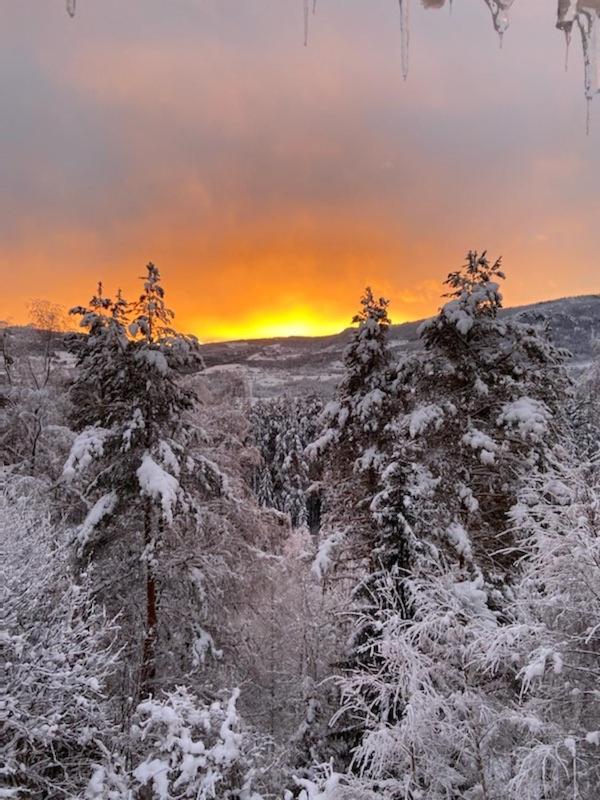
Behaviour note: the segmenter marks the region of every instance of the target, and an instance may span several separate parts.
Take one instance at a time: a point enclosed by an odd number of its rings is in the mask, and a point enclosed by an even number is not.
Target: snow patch
[[[63,476],[68,480],[72,480],[78,472],[85,470],[95,459],[101,457],[104,453],[104,444],[111,432],[106,429],[98,427],[89,427],[77,436],[73,443],[68,457],[63,469]]]
[[[146,453],[143,458],[142,463],[136,472],[142,494],[160,502],[164,518],[168,524],[173,524],[174,510],[177,502],[179,491],[179,484],[176,478],[156,463],[150,454]]]
[[[112,491],[98,499],[87,515],[84,521],[78,529],[76,535],[80,551],[84,549],[89,543],[95,529],[102,521],[106,517],[113,513],[118,501],[118,496],[116,492]]]
[[[523,440],[529,439],[538,440],[547,433],[552,414],[544,403],[529,397],[522,397],[512,402],[505,404],[501,413],[497,419],[497,425],[513,428]]]

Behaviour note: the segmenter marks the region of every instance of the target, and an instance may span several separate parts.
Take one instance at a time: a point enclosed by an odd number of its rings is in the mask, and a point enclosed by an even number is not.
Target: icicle
[[[569,64],[569,58],[571,38],[572,38],[571,30],[565,30],[565,72],[568,72]]]
[[[493,21],[494,27],[500,38],[500,47],[502,50],[503,42],[503,36],[510,24],[509,12],[513,4],[514,0],[484,0],[491,13]]]
[[[76,8],[76,0],[67,0],[66,5],[66,9],[69,16],[73,17],[75,16]]]
[[[410,37],[409,16],[409,6],[410,0],[399,0],[401,37],[401,58],[403,79],[406,81],[408,76],[409,68],[409,41]]]
[[[313,3],[312,12],[314,16],[316,14],[317,4],[317,0],[313,0]]]
[[[585,80],[585,95],[587,104],[586,123],[586,131],[589,136],[591,121],[591,107],[592,101],[596,94],[600,93],[600,10],[592,7],[584,7],[578,11],[577,22],[581,32],[584,58]]]
[[[450,16],[452,16],[453,8],[453,0],[449,0],[449,12]]]
[[[304,0],[304,44],[305,48],[308,44],[309,26],[309,0]]]
[[[591,127],[592,102],[592,98],[587,96],[586,101],[586,136],[589,136]]]

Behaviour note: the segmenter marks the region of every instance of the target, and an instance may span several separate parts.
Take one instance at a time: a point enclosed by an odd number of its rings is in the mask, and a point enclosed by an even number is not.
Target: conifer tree
[[[313,570],[324,579],[334,563],[338,568],[343,564],[348,574],[358,580],[353,595],[354,606],[362,609],[370,605],[371,577],[378,569],[371,506],[377,492],[389,445],[389,438],[386,428],[391,408],[389,390],[393,369],[387,341],[390,322],[388,315],[388,300],[375,297],[368,286],[361,300],[361,309],[352,320],[357,325],[344,355],[345,373],[333,401],[326,406],[322,415],[322,430],[318,439],[309,445],[308,451],[313,459],[321,459],[323,464],[325,493],[323,499],[325,510],[320,543]],[[305,737],[311,736],[324,744],[322,755],[334,755],[338,765],[348,763],[362,731],[354,719],[341,715],[334,727],[327,731],[312,732],[307,729]],[[359,630],[355,630],[348,651],[342,658],[344,669],[351,669],[363,655],[359,655],[359,640],[375,635],[372,622],[363,619]],[[314,721],[314,725],[324,725],[322,718]]]
[[[392,443],[371,503],[371,558],[355,596],[358,601],[349,672],[341,714],[356,721],[360,737],[354,760],[355,768],[375,780],[390,781],[408,797],[440,798],[473,790],[480,780],[474,751],[467,747],[462,761],[453,739],[461,729],[474,742],[487,707],[484,689],[470,677],[463,647],[474,627],[501,625],[512,580],[517,578],[518,546],[506,523],[523,477],[535,464],[543,469],[553,443],[559,440],[563,429],[561,403],[570,386],[562,365],[564,356],[535,328],[501,318],[500,263],[490,265],[485,254],[469,253],[465,268],[448,276],[449,298],[436,317],[421,327],[424,350],[401,361],[388,391],[394,411],[385,429]],[[438,736],[438,760],[427,750]]]
[[[361,300],[361,309],[352,319],[357,326],[344,355],[345,374],[337,390],[335,399],[326,405],[322,415],[322,430],[320,436],[307,447],[311,458],[323,458],[326,484],[331,488],[324,499],[327,510],[323,528],[323,554],[339,547],[349,533],[353,537],[348,544],[354,559],[369,558],[371,549],[371,524],[369,508],[378,485],[378,475],[385,461],[384,455],[388,446],[388,439],[385,429],[389,412],[389,389],[392,365],[387,342],[390,320],[388,316],[388,301],[384,298],[376,299],[368,286]],[[361,532],[365,535],[361,552]]]
[[[206,463],[198,464],[189,454],[190,433],[185,426],[185,415],[195,404],[195,394],[180,381],[182,372],[200,369],[201,361],[197,340],[177,333],[171,326],[173,314],[165,304],[159,272],[153,264],[148,264],[142,295],[130,306],[119,294],[114,301],[98,293],[87,308],[75,308],[88,334],[77,346],[79,372],[71,391],[75,405],[73,416],[80,431],[64,469],[65,479],[78,487],[88,509],[85,518],[76,530],[77,552],[84,561],[93,560],[102,552],[115,568],[115,557],[130,564],[143,582],[143,635],[138,679],[140,696],[148,694],[156,676],[156,647],[159,625],[160,564],[167,532],[187,520],[192,524],[197,507],[193,493],[216,477],[207,474]],[[120,543],[115,551],[115,539]]]
[[[496,790],[511,800],[561,800],[566,797],[587,800],[597,797],[600,773],[597,751],[600,743],[598,695],[596,690],[600,655],[599,553],[600,529],[600,476],[597,456],[589,462],[582,459],[570,441],[555,449],[545,468],[535,467],[526,478],[509,516],[510,526],[524,554],[520,565],[521,575],[507,608],[506,623],[485,633],[474,658],[493,686],[519,686],[519,693],[505,691],[502,698],[503,713],[499,715],[501,728],[489,757],[490,764],[505,765],[504,782]]]

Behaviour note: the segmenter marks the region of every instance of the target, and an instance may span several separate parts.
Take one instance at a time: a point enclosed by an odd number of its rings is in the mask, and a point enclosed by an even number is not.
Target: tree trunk
[[[151,694],[156,674],[156,647],[157,625],[157,590],[153,562],[155,554],[150,552],[150,547],[152,543],[152,512],[151,503],[148,502],[145,510],[144,523],[144,545],[147,556],[146,563],[146,610],[145,633],[142,652],[140,687],[140,698],[146,697]]]

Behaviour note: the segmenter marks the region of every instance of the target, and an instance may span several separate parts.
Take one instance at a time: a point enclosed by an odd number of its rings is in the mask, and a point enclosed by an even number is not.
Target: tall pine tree
[[[139,300],[128,305],[119,293],[114,301],[98,293],[86,308],[74,308],[88,334],[76,343],[78,371],[72,390],[74,423],[80,431],[64,469],[65,479],[76,488],[88,512],[75,533],[78,554],[84,563],[103,558],[118,577],[121,609],[130,618],[137,603],[142,600],[141,624],[133,636],[141,641],[137,673],[132,676],[141,697],[150,693],[156,681],[156,651],[160,625],[161,561],[167,535],[179,525],[192,524],[197,510],[195,495],[199,486],[207,482],[206,465],[196,463],[189,451],[191,433],[185,424],[186,415],[195,405],[195,393],[181,383],[182,372],[200,370],[202,362],[197,341],[172,329],[173,312],[166,306],[158,269],[149,263]],[[138,588],[139,601],[128,595],[127,580]]]

